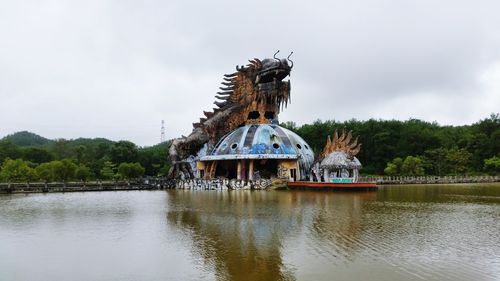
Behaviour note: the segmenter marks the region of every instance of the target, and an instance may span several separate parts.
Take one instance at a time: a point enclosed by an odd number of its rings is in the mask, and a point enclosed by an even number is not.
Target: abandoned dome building
[[[209,112],[204,112],[205,117],[200,118],[200,122],[193,124],[193,132],[188,136],[174,140],[169,150],[169,155],[173,165],[168,176],[172,178],[201,178],[205,179],[220,178],[251,180],[258,178],[279,178],[292,181],[309,179],[310,169],[314,161],[314,153],[311,148],[298,134],[278,125],[278,115],[281,109],[287,105],[290,100],[290,81],[282,81],[288,76],[293,67],[293,62],[290,58],[291,54],[285,59],[275,58],[278,52],[271,58],[250,60],[248,65],[236,67],[236,72],[224,75],[223,86],[216,96],[219,101],[213,103],[218,107]]]
[[[218,177],[235,178],[245,180],[253,180],[255,175],[266,178],[279,177],[294,181],[301,179],[305,179],[309,173],[309,169],[314,160],[314,153],[304,140],[299,136],[293,132],[276,124],[253,124],[251,125],[245,125],[235,130],[223,138],[208,155],[200,158],[197,165],[201,177],[211,178]]]

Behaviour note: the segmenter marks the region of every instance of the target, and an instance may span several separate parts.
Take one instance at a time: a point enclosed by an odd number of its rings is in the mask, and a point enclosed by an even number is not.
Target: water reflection
[[[495,203],[500,197],[500,190],[489,187],[479,187],[475,190],[462,186],[429,186],[420,188],[396,187],[382,188],[379,192],[349,193],[295,192],[214,192],[173,191],[169,193],[167,219],[169,225],[174,226],[193,242],[192,252],[214,271],[218,280],[330,280],[333,275],[339,280],[356,280],[363,278],[387,280],[494,280],[498,275],[500,227],[496,221],[500,215],[499,205]]]
[[[283,264],[281,252],[283,236],[296,227],[292,225],[301,221],[294,219],[296,214],[280,208],[284,205],[290,205],[294,202],[285,202],[276,193],[262,192],[204,192],[176,191],[169,193],[169,209],[167,216],[169,224],[178,226],[184,230],[185,234],[191,236],[195,246],[193,251],[204,259],[206,263],[213,267],[218,279],[229,280],[294,280],[293,273]]]
[[[180,190],[145,192],[121,192],[17,195],[0,195],[0,280],[255,280],[500,280],[500,185],[389,186],[378,191],[361,193],[246,191],[229,192]]]
[[[376,193],[339,193],[334,196],[327,196],[323,193],[293,192],[214,192],[172,191],[169,195],[169,209],[167,216],[169,224],[179,226],[186,235],[191,236],[194,243],[194,252],[202,257],[216,272],[216,276],[224,280],[295,280],[293,269],[283,262],[282,251],[284,240],[297,239],[305,223],[312,226],[318,238],[334,241],[340,249],[338,252],[347,257],[356,251],[357,244],[353,243],[353,238],[360,234],[362,201],[376,200]]]

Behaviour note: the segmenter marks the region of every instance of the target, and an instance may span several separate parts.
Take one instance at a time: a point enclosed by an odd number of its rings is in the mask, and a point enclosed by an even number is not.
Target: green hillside
[[[1,139],[3,141],[9,141],[14,144],[21,147],[36,146],[42,146],[48,144],[53,141],[48,139],[31,132],[25,131],[21,131],[7,136]]]

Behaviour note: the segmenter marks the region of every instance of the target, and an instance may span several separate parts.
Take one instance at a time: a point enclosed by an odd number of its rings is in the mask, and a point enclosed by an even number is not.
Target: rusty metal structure
[[[293,62],[290,58],[293,52],[286,58],[277,58],[278,50],[272,58],[268,58],[261,60],[257,58],[251,59],[247,65],[237,65],[235,72],[224,75],[222,85],[216,96],[215,107],[210,111],[203,111],[204,117],[200,118],[199,122],[193,123],[193,132],[188,136],[174,140],[169,150],[169,157],[173,164],[169,176],[173,178],[212,178],[216,176],[218,167],[226,166],[226,170],[231,170],[231,176],[247,178],[252,178],[252,173],[247,170],[249,166],[253,167],[253,162],[248,159],[296,159],[303,159],[300,169],[306,174],[313,160],[313,153],[303,153],[300,149],[308,146],[298,135],[277,125],[278,115],[282,109],[286,107],[290,101],[290,81],[284,81],[293,68]],[[231,168],[237,162],[237,168]],[[245,175],[240,169],[245,170]]]

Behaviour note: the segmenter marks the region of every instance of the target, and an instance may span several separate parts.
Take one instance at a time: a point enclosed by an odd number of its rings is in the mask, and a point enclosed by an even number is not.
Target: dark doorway
[[[218,161],[215,173],[215,177],[222,177],[230,179],[234,179],[237,178],[237,161],[232,161],[229,160],[225,161]]]
[[[293,180],[293,181],[297,181],[297,170],[295,169],[290,169],[290,173],[291,177]]]
[[[276,177],[277,175],[278,165],[278,161],[275,159],[255,159],[254,162],[254,169],[255,171],[259,171],[260,177],[269,179],[272,177]]]

